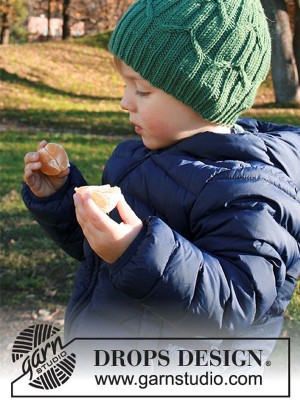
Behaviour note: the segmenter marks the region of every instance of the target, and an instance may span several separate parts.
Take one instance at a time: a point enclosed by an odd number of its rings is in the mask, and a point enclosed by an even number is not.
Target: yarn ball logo
[[[12,350],[12,360],[14,363],[20,359],[22,362],[22,368],[23,374],[29,374],[29,384],[35,388],[45,390],[54,389],[64,384],[70,378],[74,371],[76,362],[76,355],[72,353],[68,355],[63,347],[61,338],[58,334],[60,330],[52,325],[46,324],[39,324],[30,326],[19,333],[14,342]]]

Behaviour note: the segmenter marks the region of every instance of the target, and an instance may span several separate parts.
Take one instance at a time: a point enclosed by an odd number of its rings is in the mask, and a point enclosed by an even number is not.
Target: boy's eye
[[[145,97],[149,95],[151,93],[149,92],[145,92],[138,90],[136,90],[136,95],[140,97]]]

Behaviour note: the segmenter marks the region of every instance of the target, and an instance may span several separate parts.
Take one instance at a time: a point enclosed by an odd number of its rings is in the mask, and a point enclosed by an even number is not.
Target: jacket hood
[[[201,133],[183,141],[177,145],[180,150],[196,155],[199,157],[216,161],[233,160],[239,160],[244,162],[251,161],[261,162],[278,168],[288,175],[299,190],[300,188],[300,127],[286,126],[261,122],[251,119],[239,119],[238,124],[243,128],[244,132],[236,134],[218,134],[210,132]]]

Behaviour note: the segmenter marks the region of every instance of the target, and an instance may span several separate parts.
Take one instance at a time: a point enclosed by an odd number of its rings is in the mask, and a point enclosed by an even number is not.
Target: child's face
[[[167,147],[184,138],[191,136],[200,131],[206,130],[211,124],[201,118],[199,114],[192,109],[165,92],[153,86],[130,67],[121,61],[118,65],[118,69],[126,84],[123,97],[120,104],[121,108],[129,112],[129,117],[130,121],[135,127],[135,132],[140,135],[145,146],[150,149],[157,149]]]

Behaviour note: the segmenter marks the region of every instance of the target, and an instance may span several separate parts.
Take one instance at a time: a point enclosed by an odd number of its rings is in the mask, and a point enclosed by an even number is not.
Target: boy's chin
[[[150,150],[156,150],[157,148],[152,142],[142,137],[141,138],[141,139],[145,147]]]
[[[159,150],[165,148],[170,146],[167,144],[162,143],[158,143],[158,142],[147,139],[148,138],[141,137],[141,139],[143,143],[146,148],[152,151],[155,150]]]

